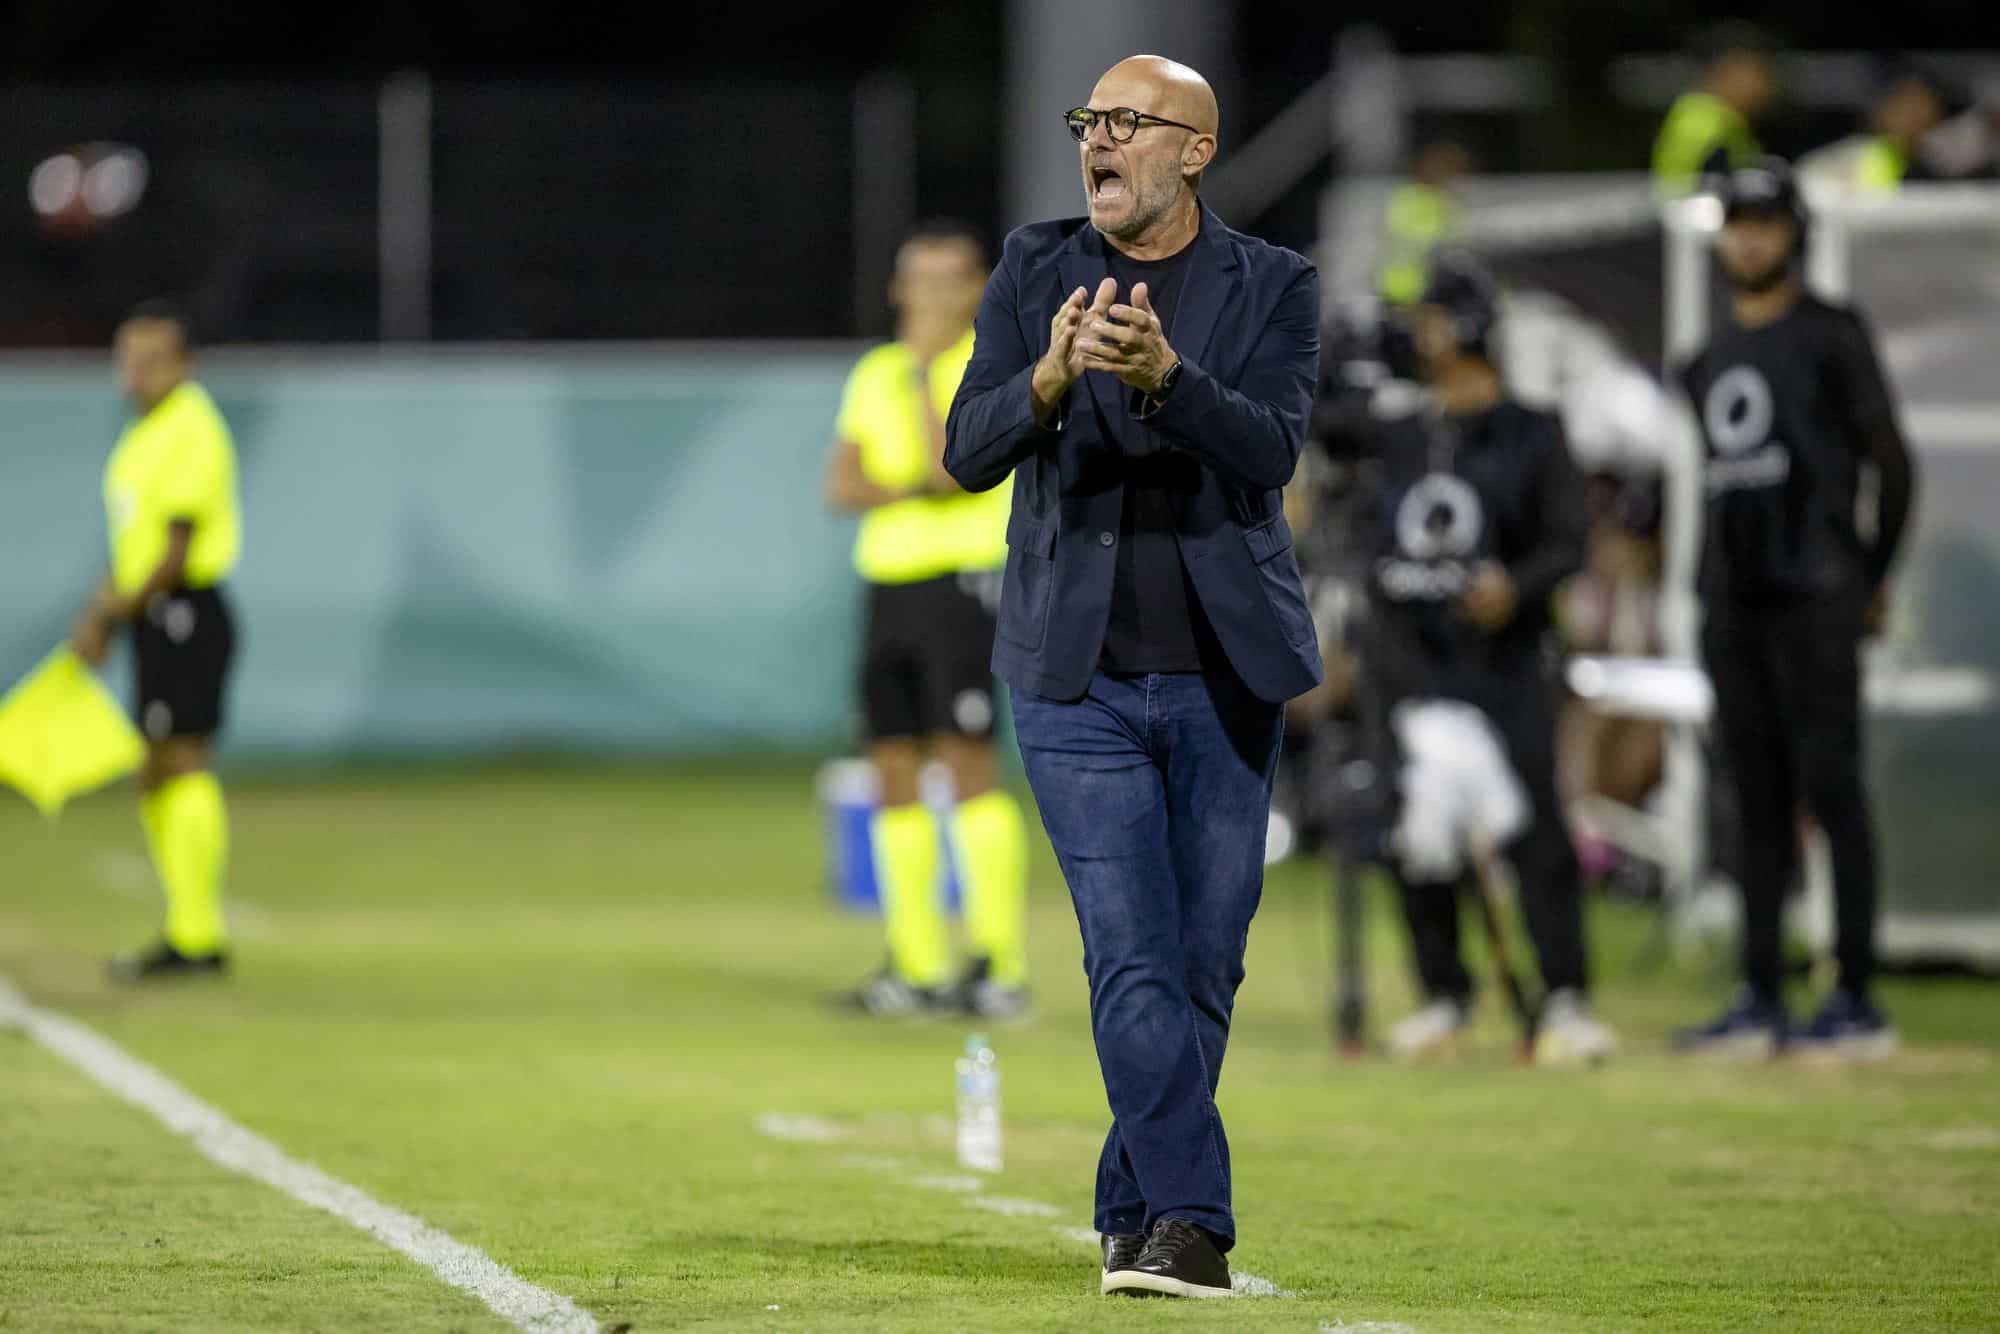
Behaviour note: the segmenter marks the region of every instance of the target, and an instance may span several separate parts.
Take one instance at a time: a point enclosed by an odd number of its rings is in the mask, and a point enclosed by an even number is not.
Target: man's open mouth
[[[1114,167],[1106,165],[1094,165],[1089,168],[1088,175],[1092,202],[1109,202],[1124,198],[1126,191],[1126,182],[1121,173]]]

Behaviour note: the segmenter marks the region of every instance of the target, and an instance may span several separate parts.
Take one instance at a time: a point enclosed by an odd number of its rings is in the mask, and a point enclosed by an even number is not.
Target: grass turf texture
[[[1605,1070],[1557,1075],[1510,1065],[1505,1007],[1489,997],[1474,1053],[1455,1065],[1411,1069],[1328,1058],[1325,877],[1307,862],[1274,872],[1256,928],[1224,1084],[1244,1242],[1233,1258],[1295,1298],[1177,1305],[1099,1299],[1093,1249],[1057,1232],[1089,1223],[1091,1175],[1106,1116],[1089,1039],[1075,925],[1051,858],[1039,852],[1031,905],[1040,1017],[996,1036],[1005,1074],[1008,1168],[989,1193],[1058,1207],[1055,1217],[1007,1216],[910,1179],[957,1173],[945,1125],[960,1024],[842,1019],[820,1004],[880,958],[876,925],[829,911],[805,772],[518,772],[232,785],[236,893],[249,902],[234,980],[119,993],[100,982],[100,958],[155,929],[130,794],[88,800],[49,829],[21,803],[0,804],[0,974],[128,1047],[288,1152],[422,1217],[616,1327],[838,1330],[1229,1328],[1295,1330],[1400,1320],[1421,1329],[1991,1329],[2000,1293],[2000,989],[1961,982],[1886,983],[1882,993],[1912,1048],[1887,1069],[1703,1069],[1668,1057],[1659,1036],[1724,998],[1722,976],[1637,970],[1651,917],[1610,904],[1596,910],[1603,1011],[1626,1032],[1630,1054]],[[224,1171],[14,1032],[0,1039],[0,1329],[501,1329],[484,1307],[342,1223]],[[1371,905],[1377,1026],[1407,1003],[1390,903]],[[773,1141],[752,1124],[767,1111],[826,1118],[843,1136],[831,1145]]]

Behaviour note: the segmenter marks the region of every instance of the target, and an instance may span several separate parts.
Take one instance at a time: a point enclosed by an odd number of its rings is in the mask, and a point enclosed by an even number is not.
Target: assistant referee
[[[146,950],[112,962],[112,976],[121,982],[225,971],[228,960],[221,898],[228,848],[228,825],[222,790],[210,766],[212,740],[222,726],[225,687],[236,639],[224,583],[238,564],[241,540],[234,447],[216,403],[192,377],[193,351],[187,319],[163,302],[136,308],[115,333],[115,356],[120,384],[137,413],[120,436],[103,475],[112,569],[77,618],[70,646],[93,667],[102,663],[114,630],[129,626],[136,657],[136,713],[147,744],[141,813],[149,850],[168,902],[163,939]]]
[[[888,1015],[961,1008],[988,1018],[1015,1018],[1028,1006],[1025,936],[1026,835],[1018,802],[998,783],[993,741],[996,712],[990,657],[1010,501],[1004,491],[970,496],[943,470],[944,420],[973,349],[972,323],[986,280],[985,250],[976,233],[960,223],[936,222],[918,228],[899,249],[889,295],[897,311],[896,338],[866,354],[851,372],[843,397],[826,487],[831,506],[862,515],[853,561],[868,590],[867,630],[860,689],[870,760],[879,778],[881,802],[871,832],[889,947],[889,965],[857,990],[852,999],[869,1013]],[[957,970],[939,887],[945,850],[956,858],[969,959]],[[919,794],[919,769],[927,758],[940,759],[952,775],[956,802],[945,832]]]

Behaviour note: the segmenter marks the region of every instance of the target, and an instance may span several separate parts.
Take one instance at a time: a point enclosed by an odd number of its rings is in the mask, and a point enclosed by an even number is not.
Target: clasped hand
[[[1160,320],[1150,305],[1147,283],[1134,284],[1130,304],[1116,304],[1117,282],[1107,276],[1086,306],[1086,290],[1080,287],[1070,294],[1051,320],[1050,348],[1037,366],[1034,377],[1036,398],[1051,405],[1087,370],[1107,371],[1129,386],[1149,395],[1158,391],[1179,358],[1166,339]]]

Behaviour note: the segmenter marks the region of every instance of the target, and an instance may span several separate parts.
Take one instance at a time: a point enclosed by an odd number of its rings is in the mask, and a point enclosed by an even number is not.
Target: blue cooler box
[[[869,826],[879,803],[879,783],[873,767],[859,758],[830,761],[819,772],[817,783],[827,841],[827,875],[836,902],[843,910],[874,915],[881,913],[881,899]],[[927,766],[919,785],[925,801],[940,814],[942,887],[947,912],[958,913],[962,900],[956,859],[950,844],[947,815],[954,804],[949,775],[938,765]]]

